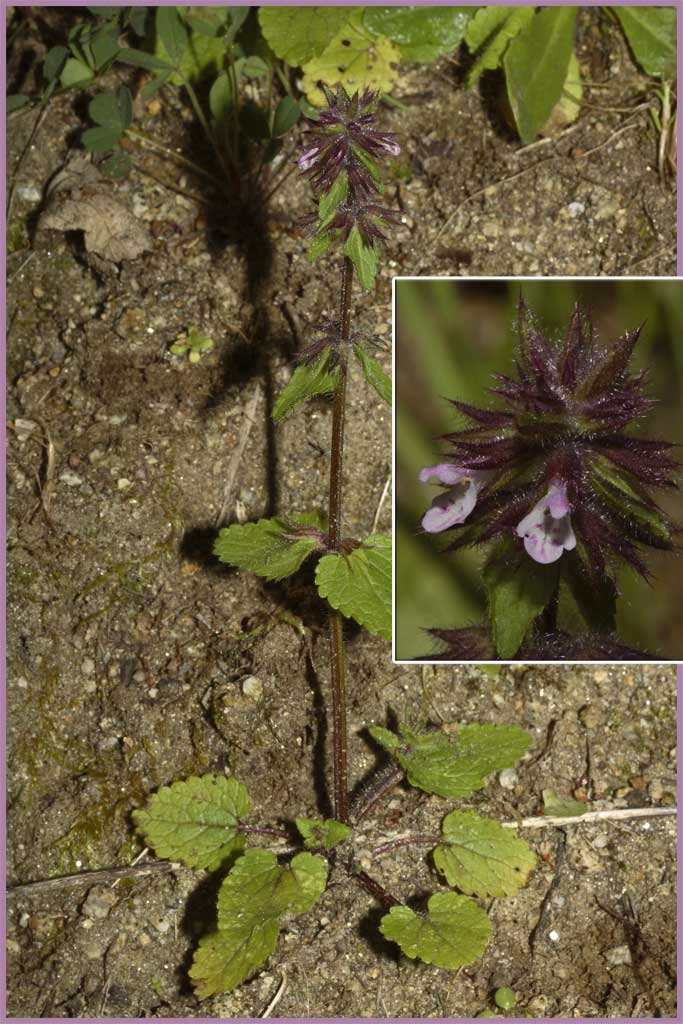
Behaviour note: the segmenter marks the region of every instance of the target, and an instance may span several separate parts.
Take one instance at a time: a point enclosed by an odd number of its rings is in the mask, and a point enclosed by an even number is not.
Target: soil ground
[[[310,323],[335,309],[335,268],[324,260],[311,271],[298,218],[308,209],[307,186],[291,177],[273,200],[271,215],[248,221],[237,206],[219,215],[172,162],[139,150],[131,178],[106,188],[149,229],[154,245],[145,256],[116,265],[85,251],[81,234],[40,229],[46,183],[71,157],[82,105],[68,95],[55,99],[16,175],[10,220],[8,529],[9,881],[11,886],[131,863],[142,849],[129,815],[157,786],[193,773],[229,771],[248,785],[256,819],[269,822],[328,811],[323,780],[328,747],[321,713],[327,679],[324,616],[302,578],[278,587],[216,565],[210,553],[217,522],[325,506],[330,407],[314,402],[273,431],[269,413]],[[259,1016],[287,974],[277,1016],[472,1016],[491,1005],[491,991],[503,983],[517,990],[519,1011],[535,1016],[673,1016],[675,1012],[675,830],[673,818],[530,832],[540,865],[521,896],[491,906],[494,938],[482,959],[456,974],[408,961],[377,940],[377,911],[362,890],[335,883],[314,911],[287,923],[272,961],[237,992],[199,1005],[185,976],[197,939],[211,924],[216,881],[186,870],[127,877],[116,886],[63,883],[13,891],[8,907],[11,1016]],[[429,69],[408,69],[397,91],[409,110],[387,112],[387,126],[402,131],[407,157],[390,190],[404,213],[375,293],[355,303],[362,330],[389,339],[391,274],[673,274],[675,270],[675,194],[657,178],[648,113],[586,110],[573,133],[526,151],[494,124],[483,97],[454,88],[455,68],[445,60]],[[494,780],[471,804],[505,820],[539,812],[544,788],[566,795],[589,784],[594,807],[668,805],[675,800],[675,680],[672,668],[512,667],[491,678],[473,669],[392,666],[388,644],[352,631],[348,634],[353,778],[358,780],[375,763],[364,728],[425,706],[435,721],[516,722],[530,729],[535,743],[511,790]],[[350,392],[346,523],[350,535],[369,533],[390,467],[390,415],[354,375]],[[364,857],[386,834],[434,827],[447,803],[399,789],[358,840]],[[603,54],[606,106],[635,108],[646,90],[617,37],[592,45],[586,21],[580,55]],[[371,870],[407,900],[440,885],[424,851],[404,850]],[[193,156],[189,113],[178,98],[140,115],[143,130]],[[195,365],[167,354],[171,344],[192,326],[216,340],[215,350]],[[26,142],[36,113],[15,115],[8,140],[10,170]],[[391,523],[387,502],[379,510],[379,529]]]

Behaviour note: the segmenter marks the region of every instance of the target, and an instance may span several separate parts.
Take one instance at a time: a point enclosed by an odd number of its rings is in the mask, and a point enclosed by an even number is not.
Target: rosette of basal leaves
[[[484,570],[496,646],[501,657],[514,656],[530,624],[556,596],[561,580],[566,583],[590,627],[613,631],[617,565],[624,562],[648,577],[642,553],[648,548],[672,550],[675,528],[656,502],[652,492],[677,486],[675,477],[679,467],[666,440],[646,438],[632,427],[650,411],[655,400],[646,393],[647,373],[630,369],[630,360],[642,329],[638,326],[606,346],[597,340],[589,314],[576,305],[563,340],[553,343],[536,324],[520,298],[518,323],[519,345],[514,373],[498,375],[488,393],[496,400],[490,408],[454,400],[452,404],[469,422],[469,427],[443,436],[450,448],[443,461],[422,471],[421,480],[435,479],[444,487],[422,520],[428,532],[450,531],[450,549],[497,540]],[[499,642],[496,632],[503,618],[517,608],[519,621],[512,634]]]
[[[243,981],[272,954],[276,945],[282,918],[286,913],[299,914],[311,908],[324,892],[327,879],[327,868],[324,860],[307,852],[296,855],[288,866],[280,866],[273,852],[260,849],[249,849],[239,858],[221,886],[218,897],[217,929],[201,940],[189,973],[200,998],[231,990]]]
[[[454,799],[460,799],[483,787],[487,776],[502,769],[512,767],[530,746],[530,735],[516,726],[485,724],[464,724],[459,726],[452,738],[439,731],[417,732],[402,724],[397,734],[383,727],[371,726],[370,732],[374,739],[395,758],[404,770],[408,783],[427,792]]]
[[[180,861],[188,866],[215,870],[244,848],[244,838],[239,829],[240,820],[249,812],[249,800],[246,788],[235,779],[212,775],[193,777],[159,789],[150,799],[146,807],[132,812],[136,826],[159,857]]]

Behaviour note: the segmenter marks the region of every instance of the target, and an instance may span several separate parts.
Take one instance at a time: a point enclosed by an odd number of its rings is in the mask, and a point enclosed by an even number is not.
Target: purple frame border
[[[0,874],[6,880],[6,818],[5,814],[6,778],[6,665],[4,655],[0,664],[0,756],[2,761],[0,784],[2,800],[0,806],[0,829],[3,841],[0,845]],[[678,131],[677,144],[677,278],[683,277],[683,255],[681,244],[683,217],[683,136]],[[638,4],[624,0],[614,0],[605,6],[671,6],[677,9],[677,79],[683,79],[683,0],[668,3],[657,0],[639,0]],[[672,1024],[683,1019],[683,1002],[681,991],[683,968],[683,886],[677,888],[677,936],[678,998],[676,1018],[659,1018],[666,1024]],[[6,533],[6,485],[5,481],[6,425],[6,394],[4,386],[0,398],[0,443],[2,450],[2,473],[0,477],[0,515],[4,537]],[[4,542],[0,554],[0,651],[6,652],[6,552]],[[1,349],[4,361],[6,353],[6,247],[3,243],[1,254],[0,314],[4,328]],[[683,748],[683,664],[677,666],[677,750]],[[4,941],[0,945],[0,1020],[7,1020],[6,1007],[6,949]],[[652,1018],[555,1018],[537,1018],[570,1024],[575,1022],[617,1024]],[[387,1022],[396,1018],[285,1018],[295,1024],[306,1021],[324,1022],[342,1019],[358,1024]],[[191,1018],[155,1018],[163,1024],[188,1024],[199,1021],[213,1021],[227,1018],[203,1017],[199,1014]],[[297,6],[350,6],[347,0],[302,0]],[[538,6],[596,6],[588,0],[551,0]],[[87,1024],[98,1024],[120,1020],[143,1022],[150,1018],[77,1018]],[[88,6],[80,0],[70,3],[47,4],[19,0],[12,6],[71,6]],[[677,863],[683,863],[683,825],[678,815],[677,824]],[[6,239],[5,203],[6,199],[6,174],[0,180],[3,235]],[[0,920],[6,935],[6,901],[4,887],[0,891]],[[677,771],[677,805],[683,807],[683,773]],[[533,6],[523,0],[499,0],[495,6]],[[10,1020],[60,1023],[66,1018],[15,1018]],[[5,133],[0,133],[0,151],[2,166],[6,169],[6,146]],[[0,60],[3,84],[6,80],[6,52],[3,44]],[[0,0],[3,34],[6,33],[5,11],[8,5],[6,0]],[[411,6],[450,6],[445,4],[413,0]],[[385,4],[374,2],[363,6],[400,6],[399,0],[389,0]],[[6,113],[6,97],[3,88],[1,105],[4,125]],[[460,0],[460,6],[480,6],[477,0]],[[526,1024],[528,1018],[508,1018],[509,1024]],[[408,1024],[433,1018],[399,1018]],[[229,1018],[237,1021],[255,1023],[262,1018]],[[221,0],[205,0],[205,6],[221,6]],[[288,6],[287,0],[276,0],[267,6]],[[129,0],[129,6],[145,6],[144,0]],[[172,0],[161,0],[155,6],[173,6]],[[471,1021],[473,1018],[441,1018],[454,1021]],[[107,6],[100,0],[96,0],[90,6]],[[253,6],[238,0],[232,6]]]

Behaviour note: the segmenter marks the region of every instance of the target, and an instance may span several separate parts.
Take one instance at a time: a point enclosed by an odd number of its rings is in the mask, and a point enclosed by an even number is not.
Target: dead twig
[[[239,437],[228,466],[223,502],[214,524],[217,529],[225,524],[227,514],[233,498],[234,483],[255,419],[256,410],[261,393],[261,383],[257,381],[249,401],[241,424]]]
[[[382,509],[388,495],[392,477],[390,472],[385,482],[374,516],[370,534],[374,534],[377,528]]]
[[[571,816],[539,816],[501,823],[504,828],[529,828],[534,829],[546,827],[562,827],[570,825],[589,824],[605,821],[621,821],[645,818],[675,816],[677,812],[677,807],[660,807],[658,808],[618,808],[606,810],[589,812],[581,815]]]
[[[281,982],[273,998],[261,1015],[261,1018],[267,1018],[271,1016],[272,1012],[281,999],[286,988],[286,974],[284,968],[281,968]]]
[[[589,150],[576,154],[577,159],[585,159],[607,146],[619,136],[632,129],[638,127],[638,123],[634,121],[623,126],[612,133],[601,143]]]
[[[10,886],[7,890],[7,897],[12,898],[60,890],[66,886],[91,886],[97,884],[105,884],[129,877],[140,877],[172,871],[182,870],[182,866],[176,862],[164,861],[157,861],[142,865],[129,865],[93,871],[80,872],[76,874],[34,881]]]

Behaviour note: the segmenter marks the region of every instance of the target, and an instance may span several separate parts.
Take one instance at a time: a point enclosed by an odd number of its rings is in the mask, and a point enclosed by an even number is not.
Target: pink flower
[[[320,144],[315,144],[301,154],[297,161],[300,171],[306,171],[315,163],[321,148]]]
[[[548,564],[557,561],[565,550],[573,550],[576,546],[576,539],[571,525],[569,504],[566,485],[562,480],[552,481],[546,494],[519,523],[516,529],[517,535],[524,538],[524,545],[527,552],[534,560],[542,564]]]
[[[439,532],[464,522],[475,507],[478,493],[490,474],[484,471],[471,470],[448,463],[443,463],[430,467],[426,467],[420,471],[419,480],[426,483],[433,478],[444,484],[449,485],[448,489],[433,500],[431,506],[422,519],[422,526],[426,532]]]

